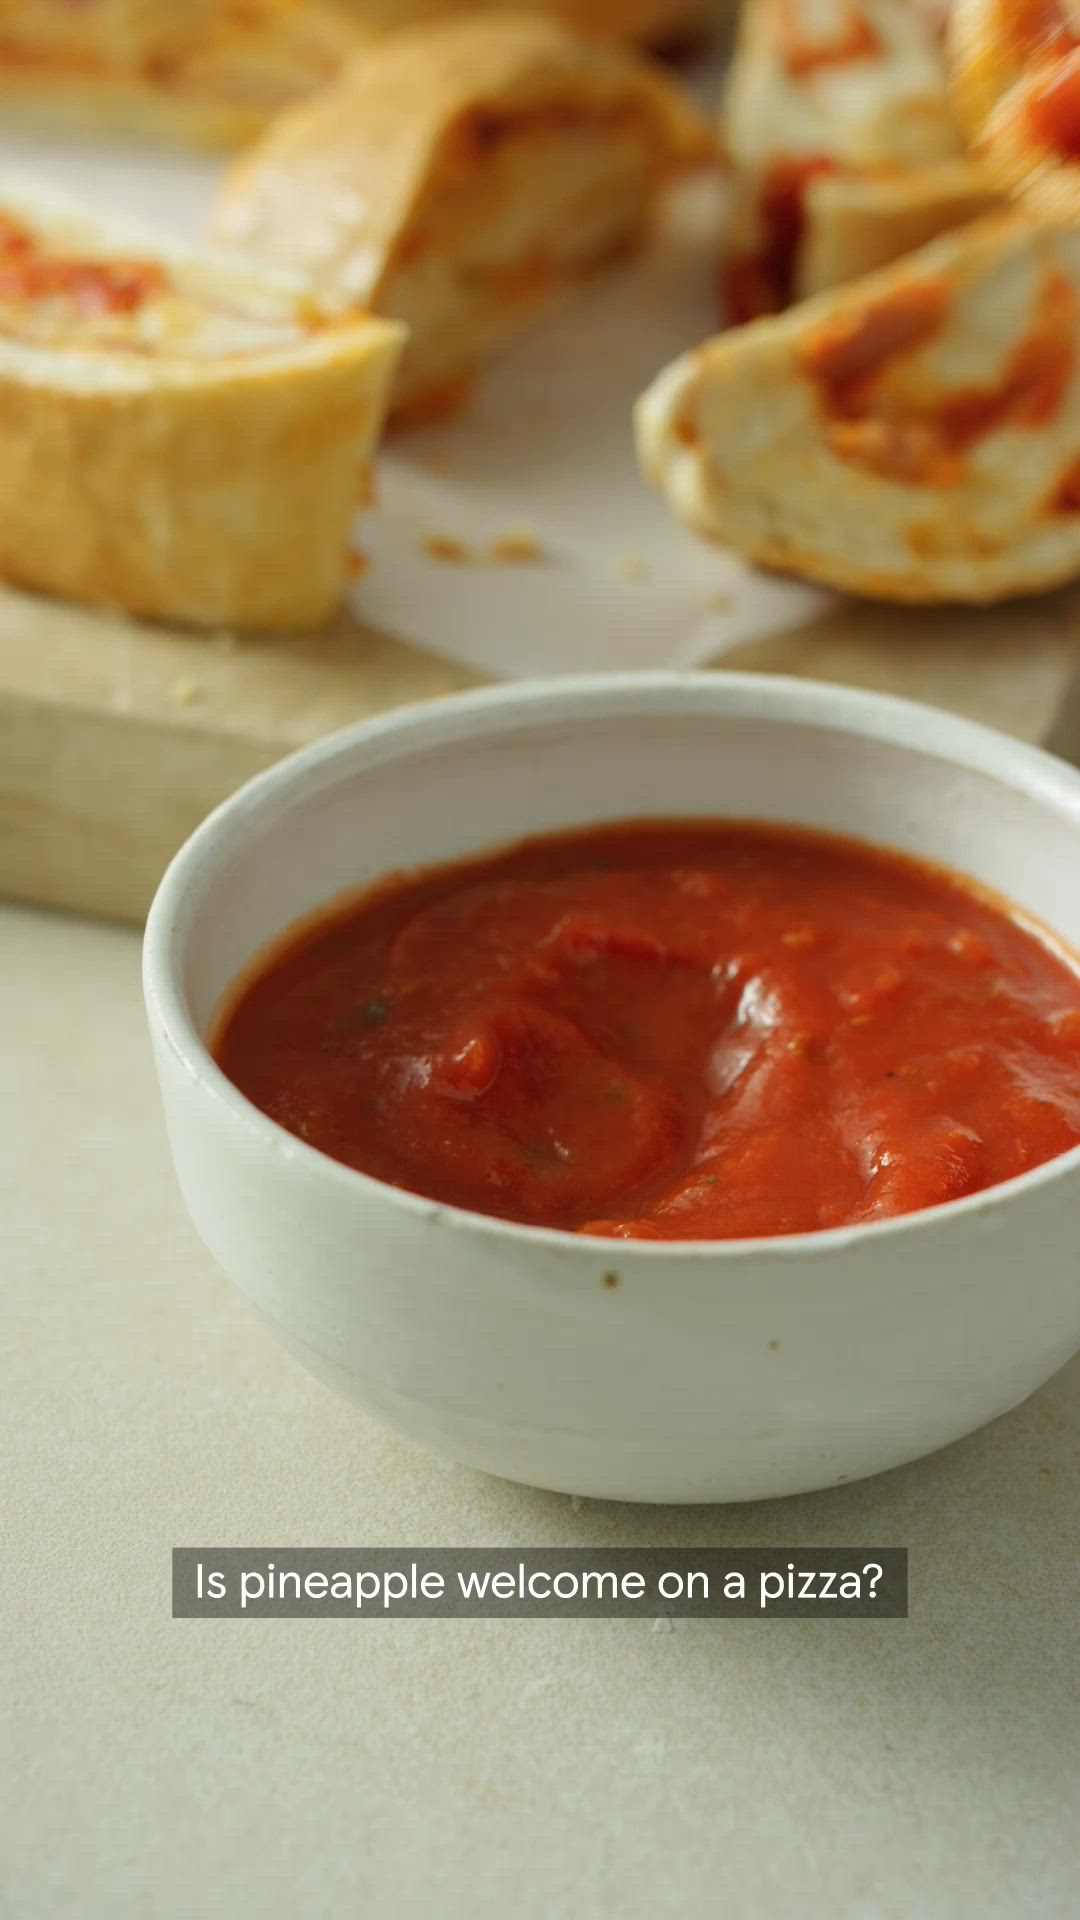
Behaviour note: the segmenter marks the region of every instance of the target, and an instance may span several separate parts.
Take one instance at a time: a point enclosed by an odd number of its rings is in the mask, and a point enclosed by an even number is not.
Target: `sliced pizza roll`
[[[726,98],[724,135],[735,173],[722,283],[726,316],[737,323],[779,310],[813,292],[860,276],[993,207],[999,194],[982,170],[964,156],[948,95],[942,39],[943,13],[938,0],[746,0]]]
[[[104,219],[40,184],[0,174],[0,576],[16,584],[141,615],[201,624],[286,628],[317,623],[342,595],[349,539],[400,347],[400,329],[376,318],[329,319],[319,313],[301,282],[228,256],[197,252],[128,220]]]
[[[697,530],[765,565],[870,596],[912,602],[987,602],[1060,584],[1080,574],[1080,232],[1000,214],[942,239],[859,285],[825,294],[786,315],[717,338],[669,366],[639,403],[636,428],[643,467],[679,516]]]
[[[1001,198],[983,170],[962,157],[924,168],[824,173],[809,182],[805,200],[806,220],[796,263],[794,297],[803,298],[869,274],[914,251],[932,239],[994,211]]]
[[[355,22],[332,0],[0,0],[0,111],[180,141],[211,147],[236,146],[254,137],[278,111],[330,80],[363,41]]]
[[[238,165],[226,187],[216,226],[219,239],[309,274],[321,301],[339,311],[362,306],[405,321],[411,331],[395,394],[397,414],[428,414],[462,393],[477,365],[562,292],[639,239],[653,200],[670,174],[709,151],[708,129],[681,89],[658,70],[625,51],[588,44],[554,21],[537,15],[501,12],[444,21],[388,36],[355,61],[334,88],[282,118]]]
[[[928,166],[957,155],[959,140],[948,95],[944,64],[941,9],[922,0],[749,0],[741,12],[736,54],[729,77],[723,111],[727,147],[736,166],[761,172],[781,153],[806,158],[823,157],[849,167]]]
[[[1024,192],[1033,204],[1068,218],[1080,212],[1080,0],[956,0],[950,35],[953,92],[957,111],[975,154],[1005,189]]]
[[[1002,195],[983,168],[962,157],[921,168],[850,169],[822,160],[777,160],[763,176],[742,175],[733,182],[721,282],[724,319],[736,325],[783,309],[816,293],[849,282],[889,264],[938,236],[995,210]]]

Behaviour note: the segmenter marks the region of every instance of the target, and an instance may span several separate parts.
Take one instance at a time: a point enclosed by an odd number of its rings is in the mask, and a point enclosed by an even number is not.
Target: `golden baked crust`
[[[1080,7],[1075,0],[956,0],[949,36],[952,95],[972,151],[1004,191],[1023,194],[1029,205],[1066,218],[1080,215]]]
[[[510,0],[524,10],[545,11],[587,36],[601,39],[634,40],[649,44],[676,43],[707,28],[717,14],[726,9],[727,0]],[[491,4],[506,9],[507,0],[342,0],[360,22],[369,29],[385,30],[453,14],[476,12]]]
[[[964,157],[925,168],[878,173],[840,172],[821,175],[810,183],[806,198],[806,218],[798,272],[797,297],[803,298],[881,269],[944,233],[991,213],[1001,197],[983,169]]]
[[[331,0],[152,0],[0,0],[0,103],[3,113],[118,130],[214,148],[237,146],[256,136],[278,111],[330,80],[364,39],[351,17]]]
[[[943,9],[933,0],[833,0],[823,8],[802,0],[751,0],[745,7],[725,101],[724,140],[734,168],[732,216],[725,242],[723,289],[728,317],[741,321],[779,310],[809,293],[856,278],[993,206],[998,192],[981,169],[965,159],[948,94],[943,47]]]
[[[622,50],[588,44],[550,18],[506,11],[437,22],[378,40],[323,95],[285,115],[235,167],[219,204],[217,238],[310,275],[320,301],[341,311],[360,304],[406,321],[411,334],[395,396],[406,410],[461,382],[494,346],[521,330],[534,313],[586,272],[637,239],[657,190],[676,169],[702,158],[709,148],[708,129],[684,92],[660,70]]]
[[[0,575],[18,584],[143,615],[199,624],[283,628],[315,624],[333,610],[344,585],[348,542],[400,345],[399,329],[364,316],[333,323],[315,311],[302,284],[227,256],[195,252],[130,221],[104,220],[39,184],[0,175]]]
[[[697,530],[765,565],[874,597],[911,602],[988,602],[1061,584],[1080,574],[1080,231],[997,214],[934,243],[878,275],[711,342],[668,367],[638,405],[637,428],[642,465],[678,515]]]
[[[777,164],[768,175],[739,174],[733,179],[725,233],[721,296],[724,317],[737,324],[773,313],[814,294],[850,282],[891,263],[943,233],[986,215],[1002,203],[1000,191],[980,164],[962,157],[923,168],[854,169]]]

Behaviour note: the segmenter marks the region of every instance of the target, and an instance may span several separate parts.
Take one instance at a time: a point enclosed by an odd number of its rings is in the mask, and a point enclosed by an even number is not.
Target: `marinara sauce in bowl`
[[[329,740],[258,778],[208,820],[170,867],[151,915],[146,944],[147,999],[174,1154],[186,1200],[206,1244],[308,1367],[388,1420],[459,1459],[527,1482],[603,1498],[746,1499],[822,1487],[912,1459],[1015,1405],[1080,1345],[1076,1252],[1080,1215],[1080,775],[1034,750],[932,710],[824,686],[726,674],[612,678],[497,689],[408,711]]]

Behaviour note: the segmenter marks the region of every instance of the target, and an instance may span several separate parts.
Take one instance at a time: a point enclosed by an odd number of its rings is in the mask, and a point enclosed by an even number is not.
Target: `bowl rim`
[[[1042,802],[1072,821],[1080,842],[1080,771],[1049,753],[968,718],[898,696],[790,676],[729,671],[689,670],[572,675],[500,683],[408,704],[335,731],[287,756],[244,783],[208,814],[172,857],[159,883],[146,921],[141,972],[148,1018],[191,1082],[273,1158],[427,1222],[515,1245],[645,1266],[672,1260],[691,1264],[749,1258],[784,1260],[822,1256],[920,1234],[946,1221],[975,1219],[1080,1170],[1080,1144],[1024,1173],[957,1199],[886,1219],[794,1234],[731,1239],[624,1240],[505,1220],[399,1188],[332,1158],[282,1127],[253,1104],[222,1072],[196,1029],[181,983],[184,952],[201,893],[228,862],[250,825],[288,796],[309,795],[366,765],[372,767],[436,746],[497,733],[517,717],[567,721],[653,714],[665,698],[684,704],[688,719],[711,707],[717,713],[794,725],[817,725],[919,750]]]

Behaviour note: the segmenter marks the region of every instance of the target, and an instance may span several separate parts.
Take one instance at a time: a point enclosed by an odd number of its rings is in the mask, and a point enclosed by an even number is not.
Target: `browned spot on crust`
[[[925,561],[936,561],[960,557],[975,560],[987,560],[998,556],[1003,549],[1000,540],[984,533],[967,523],[959,524],[953,520],[944,522],[932,522],[913,525],[906,530],[907,545],[915,558]]]

